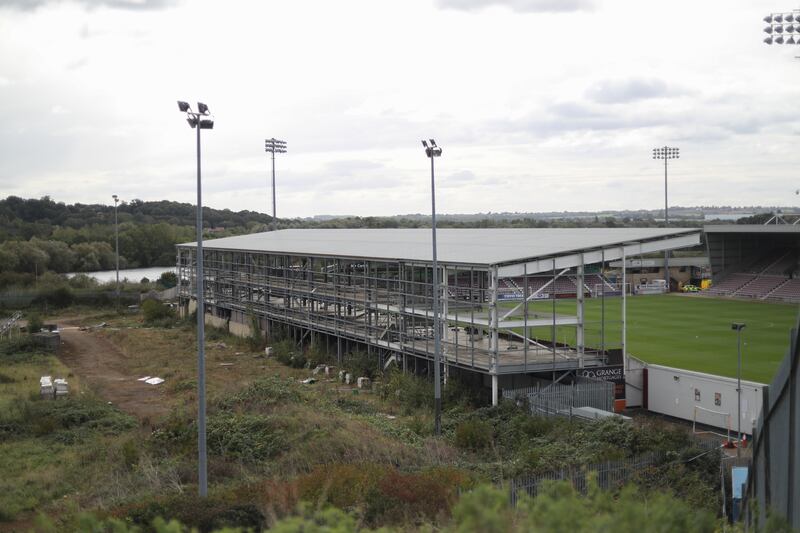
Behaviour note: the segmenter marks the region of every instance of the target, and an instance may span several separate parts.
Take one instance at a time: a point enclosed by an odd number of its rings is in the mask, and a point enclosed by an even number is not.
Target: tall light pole
[[[441,435],[441,411],[442,407],[441,396],[441,379],[440,372],[441,350],[441,334],[439,300],[439,283],[437,253],[436,226],[435,187],[434,158],[441,156],[442,150],[433,139],[429,139],[430,147],[427,141],[422,140],[425,152],[431,163],[431,193],[432,215],[432,265],[433,275],[432,279],[433,287],[434,357],[434,400],[435,432],[437,436]]]
[[[741,368],[742,364],[741,345],[741,332],[746,327],[746,323],[735,323],[737,322],[731,324],[731,329],[737,331],[737,347],[738,359],[737,382],[737,414],[738,424],[737,426],[738,436],[737,455],[741,455],[740,451],[742,439],[741,422],[742,419],[741,414]]]
[[[119,311],[120,296],[119,275],[119,243],[118,222],[117,207],[119,200],[118,195],[114,194],[113,193],[112,197],[114,201],[114,208],[115,230],[115,242],[116,264],[116,303],[117,311]]]
[[[679,159],[679,148],[665,146],[653,149],[653,159],[664,159],[664,190],[665,212],[665,226],[669,227],[668,204],[668,159]],[[665,249],[664,256],[664,264],[665,274],[666,292],[670,293],[669,255],[669,251]]]
[[[272,167],[272,222],[271,227],[272,231],[276,231],[276,197],[275,174],[275,153],[286,153],[286,142],[275,138],[265,139],[265,150],[267,153],[271,153]]]
[[[197,112],[192,111],[188,103],[183,101],[178,101],[179,110],[186,113],[189,126],[196,130],[197,203],[196,214],[196,231],[197,235],[196,252],[197,345],[198,349],[198,478],[199,494],[202,498],[207,496],[207,465],[206,432],[205,364],[204,341],[204,303],[203,258],[202,211],[201,178],[201,129],[213,129],[214,123],[209,117],[210,113],[207,105],[199,102]]]
[[[787,44],[789,45],[800,44],[800,10],[794,10],[794,12],[786,13],[771,13],[762,19],[769,25],[763,29],[769,35],[763,40],[767,44]]]

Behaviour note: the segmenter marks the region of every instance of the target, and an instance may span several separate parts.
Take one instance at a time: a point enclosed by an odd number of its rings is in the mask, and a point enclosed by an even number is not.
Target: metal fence
[[[551,481],[569,481],[577,492],[585,494],[588,488],[588,480],[594,474],[599,487],[605,490],[620,488],[627,482],[639,471],[647,467],[665,462],[665,453],[661,451],[656,451],[631,458],[552,471],[511,480],[509,484],[511,503],[516,504],[520,496],[524,493],[532,497],[536,496],[544,483]]]
[[[564,416],[573,417],[573,408],[584,407],[591,407],[605,411],[613,411],[614,405],[614,386],[612,382],[582,377],[578,377],[572,384],[551,383],[543,387],[539,385],[532,387],[516,389],[503,389],[503,396],[519,403],[527,402],[532,414],[542,416]]]
[[[753,466],[749,474],[745,499],[746,518],[749,523],[758,522],[755,526],[762,527],[768,513],[773,512],[784,516],[793,528],[800,528],[800,388],[798,384],[800,377],[800,341],[797,336],[800,329],[800,315],[798,317],[795,328],[792,332],[790,347],[772,383],[763,389],[763,409],[756,428],[753,451]]]

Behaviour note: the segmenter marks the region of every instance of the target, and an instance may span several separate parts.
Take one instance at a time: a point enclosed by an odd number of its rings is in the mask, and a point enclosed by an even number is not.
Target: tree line
[[[29,274],[32,280],[37,273],[49,271],[58,273],[109,270],[116,267],[114,205],[58,203],[47,196],[38,199],[26,199],[10,196],[0,201],[0,273]],[[195,208],[192,204],[167,201],[146,202],[137,199],[118,204],[120,268],[140,268],[174,265],[176,243],[195,241]],[[438,224],[441,228],[485,228],[612,227],[656,227],[664,224],[649,214],[619,217],[605,216],[566,218],[543,218],[514,215],[504,219],[496,215],[476,216],[467,220],[443,215]],[[279,229],[306,228],[430,228],[430,220],[420,215],[380,217],[344,217],[325,219],[281,219],[276,222]],[[249,211],[220,210],[203,207],[205,238],[221,237],[265,231],[272,221],[270,215]],[[675,225],[698,226],[700,221],[676,221]]]

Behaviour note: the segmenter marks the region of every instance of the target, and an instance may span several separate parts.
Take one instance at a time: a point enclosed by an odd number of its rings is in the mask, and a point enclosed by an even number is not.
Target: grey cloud
[[[437,4],[440,8],[451,9],[466,11],[474,11],[493,6],[502,6],[511,9],[511,11],[532,13],[537,12],[569,12],[591,10],[596,6],[594,0],[437,0]]]
[[[588,89],[586,94],[589,99],[595,102],[607,104],[624,103],[638,100],[668,96],[676,93],[670,89],[663,80],[652,78],[630,78],[617,80],[605,80],[597,83]]]
[[[438,179],[437,180],[437,186],[444,188],[455,188],[474,183],[477,178],[475,174],[468,170],[458,171]]]
[[[383,164],[372,161],[362,160],[338,160],[326,164],[326,173],[342,176],[351,176],[358,173],[369,172],[377,169],[384,168]]]
[[[32,11],[44,6],[63,3],[69,1],[83,6],[88,9],[100,8],[102,7],[138,11],[158,10],[172,7],[177,4],[178,0],[0,0],[0,8],[6,8],[24,11]]]

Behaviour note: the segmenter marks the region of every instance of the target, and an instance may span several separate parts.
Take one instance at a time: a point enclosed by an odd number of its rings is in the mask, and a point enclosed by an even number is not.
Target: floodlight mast
[[[665,212],[665,227],[669,227],[668,204],[668,166],[667,164],[669,159],[679,159],[679,148],[664,146],[653,149],[653,159],[664,159],[664,190]],[[664,266],[665,274],[666,292],[670,293],[669,255],[669,251],[665,249],[664,256]]]
[[[198,372],[198,492],[201,497],[206,497],[208,488],[207,473],[206,403],[204,321],[203,240],[202,229],[203,225],[202,212],[201,173],[201,129],[213,129],[214,122],[210,117],[208,106],[203,103],[198,102],[198,112],[193,112],[189,104],[183,101],[178,101],[179,111],[186,113],[189,125],[196,130],[197,203],[196,222],[196,277]]]
[[[116,281],[115,295],[117,312],[119,312],[120,296],[119,273],[119,242],[118,219],[117,209],[119,198],[117,194],[113,194],[112,197],[114,201],[115,236]]]
[[[738,431],[737,456],[741,456],[742,433],[741,428],[741,368],[742,364],[741,343],[741,332],[746,327],[745,323],[735,322],[731,324],[731,329],[737,331],[737,359],[738,363],[737,368],[737,390],[738,410],[737,408]]]
[[[763,40],[767,45],[778,44],[786,44],[791,45],[800,44],[800,10],[797,9],[792,12],[784,13],[771,13],[762,19],[769,25],[763,29],[769,35]]]
[[[434,158],[441,156],[442,150],[433,139],[429,139],[430,145],[425,140],[421,141],[425,150],[426,156],[431,160],[431,193],[432,215],[432,266],[433,274],[432,278],[434,337],[434,423],[435,436],[441,435],[441,412],[442,408],[441,393],[441,324],[439,298],[439,282],[437,252],[436,227],[435,186]]]
[[[275,153],[286,153],[287,146],[285,141],[280,140],[273,138],[265,140],[265,151],[272,154],[272,215],[271,230],[274,231],[277,229],[276,216],[276,196],[275,173]]]

